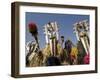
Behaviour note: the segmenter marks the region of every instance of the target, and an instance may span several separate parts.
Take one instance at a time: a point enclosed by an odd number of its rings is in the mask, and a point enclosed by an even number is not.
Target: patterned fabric
[[[75,47],[73,47],[71,51],[71,54],[70,54],[73,58],[77,58],[78,53],[78,49]]]

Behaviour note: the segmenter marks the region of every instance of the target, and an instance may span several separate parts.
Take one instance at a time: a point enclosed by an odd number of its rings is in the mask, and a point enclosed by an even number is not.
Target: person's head
[[[71,39],[70,41],[69,39],[65,41],[65,48],[69,46],[72,47],[72,44]]]
[[[64,42],[64,36],[61,36],[61,41]]]

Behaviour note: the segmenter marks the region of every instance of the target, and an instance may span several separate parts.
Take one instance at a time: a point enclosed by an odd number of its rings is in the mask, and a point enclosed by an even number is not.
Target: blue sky
[[[73,32],[73,24],[80,21],[85,20],[87,19],[89,22],[89,15],[81,15],[67,14],[60,14],[46,13],[40,13],[26,12],[25,17],[26,15],[26,33],[25,31],[26,37],[26,42],[24,43],[27,43],[29,41],[33,41],[34,39],[30,33],[29,34],[28,28],[28,24],[31,22],[37,23],[36,24],[38,28],[38,33],[39,37],[38,35],[40,42],[40,47],[42,47],[43,48],[45,44],[45,36],[43,32],[43,26],[49,22],[53,22],[56,21],[58,23],[59,27],[59,32],[60,36],[64,36],[66,41],[69,37],[75,45],[76,41],[77,43],[77,40],[75,34]]]

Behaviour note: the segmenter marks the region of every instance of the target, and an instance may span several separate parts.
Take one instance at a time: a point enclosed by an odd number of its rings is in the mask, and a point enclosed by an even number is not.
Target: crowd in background
[[[28,66],[32,67],[35,66],[52,66],[67,65],[76,65],[85,64],[89,64],[89,55],[86,54],[88,53],[86,53],[84,48],[81,42],[79,40],[76,45],[73,44],[71,40],[67,39],[69,40],[63,41],[62,45],[63,43],[63,47],[58,41],[57,44],[57,51],[56,56],[52,56],[50,45],[51,44],[46,44],[46,46],[37,53],[36,54],[28,64]]]

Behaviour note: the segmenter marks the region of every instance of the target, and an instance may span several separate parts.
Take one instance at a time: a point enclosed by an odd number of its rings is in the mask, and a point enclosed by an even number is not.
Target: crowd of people
[[[71,40],[65,40],[67,41],[63,42],[63,48],[61,44],[57,42],[57,52],[55,56],[52,55],[51,51],[50,44],[46,44],[46,46],[42,49],[34,54],[37,54],[35,55],[34,56],[30,62],[29,62],[27,66],[33,67],[34,66],[52,66],[67,65],[76,65],[85,64],[89,64],[89,54],[86,53],[82,44],[79,40],[76,45],[73,44]]]
[[[79,40],[76,45],[73,44],[71,40],[66,40],[64,43],[64,49],[58,42],[57,47],[57,52],[56,56],[58,59],[57,66],[58,65],[72,65],[85,64],[89,64],[89,55],[86,53],[84,48],[81,42]],[[44,52],[42,53],[47,54],[46,56],[47,58],[50,57],[50,47],[48,44],[48,47],[44,49]],[[44,60],[48,60],[49,63],[50,61],[50,59],[46,59]],[[61,63],[58,64],[59,61]],[[51,61],[53,58],[52,56]],[[88,57],[85,57],[86,56]],[[55,64],[56,66],[56,63]]]

